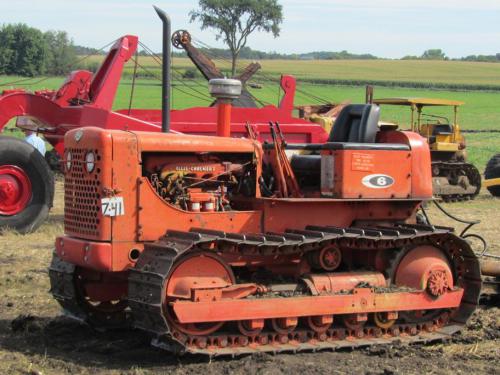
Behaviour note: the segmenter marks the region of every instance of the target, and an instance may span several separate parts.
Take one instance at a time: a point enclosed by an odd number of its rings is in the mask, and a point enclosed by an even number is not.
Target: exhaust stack
[[[216,98],[218,110],[217,125],[217,136],[222,137],[231,137],[231,121],[232,101],[240,97],[242,90],[242,86],[241,81],[234,79],[227,79],[225,78],[221,79],[218,78],[209,80],[209,91],[212,97]]]
[[[171,86],[171,47],[170,43],[171,29],[171,21],[169,16],[164,11],[157,7],[153,6],[163,24],[162,52],[163,56],[162,58],[163,62],[162,73],[162,132],[166,133],[170,131],[170,112],[171,108],[170,104]]]

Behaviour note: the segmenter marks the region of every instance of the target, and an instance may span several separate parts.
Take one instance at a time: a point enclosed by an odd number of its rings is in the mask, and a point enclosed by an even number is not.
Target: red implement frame
[[[113,111],[112,107],[124,65],[133,55],[137,48],[138,40],[136,36],[126,35],[119,39],[113,46],[96,74],[85,71],[77,71],[70,74],[59,90],[55,91],[44,90],[31,93],[19,89],[4,91],[0,98],[0,132],[10,119],[20,116],[34,117],[42,126],[39,130],[61,155],[64,149],[63,138],[67,131],[78,127],[95,126],[107,129],[121,129],[160,132],[161,111],[154,109],[138,109]],[[287,141],[294,143],[321,143],[326,141],[328,135],[321,126],[292,116],[296,84],[295,79],[291,76],[282,76],[281,83],[284,95],[278,107],[270,105],[260,108],[234,108],[232,115],[231,136],[237,138],[246,136],[245,125],[247,121],[256,127],[261,141],[271,139],[268,121],[279,122],[282,130],[287,136]],[[196,107],[183,110],[171,110],[171,130],[180,132],[203,135],[215,135],[217,127],[217,107]]]

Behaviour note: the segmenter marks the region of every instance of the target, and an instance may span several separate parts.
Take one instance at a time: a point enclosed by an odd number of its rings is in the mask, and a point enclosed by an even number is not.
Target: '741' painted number
[[[109,217],[121,216],[125,214],[124,209],[124,204],[123,197],[112,197],[110,198],[102,198],[101,200],[101,204],[102,212],[103,216],[111,216]]]

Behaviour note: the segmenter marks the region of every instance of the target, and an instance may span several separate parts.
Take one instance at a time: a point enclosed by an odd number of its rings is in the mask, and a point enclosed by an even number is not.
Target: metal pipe
[[[480,263],[481,269],[481,273],[486,276],[499,277],[500,277],[500,261],[495,261],[481,260]]]
[[[231,119],[232,105],[231,100],[223,99],[218,99],[217,102],[218,111],[217,124],[217,136],[222,137],[231,137],[231,129],[230,127],[231,123]]]
[[[157,7],[153,6],[163,24],[163,29],[162,52],[163,56],[162,79],[162,132],[166,133],[170,131],[170,114],[171,108],[170,104],[171,84],[171,46],[170,42],[171,30],[171,21],[169,16],[164,11]]]

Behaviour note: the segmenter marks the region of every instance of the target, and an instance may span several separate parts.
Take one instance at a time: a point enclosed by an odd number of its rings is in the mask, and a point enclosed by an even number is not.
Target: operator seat
[[[349,105],[342,109],[333,126],[327,142],[371,143],[375,143],[376,134],[378,130],[378,124],[380,116],[380,107],[372,104],[355,104]]]
[[[433,128],[433,135],[451,135],[453,132],[452,126],[449,124],[435,124]]]
[[[308,150],[318,153],[322,148],[335,149],[345,149],[349,147],[366,147],[387,146],[382,144],[380,145],[375,144],[376,137],[380,115],[380,107],[372,104],[357,104],[353,105],[347,105],[340,113],[333,126],[326,144],[322,145],[318,144],[303,145],[302,149]],[[293,155],[291,161],[291,165],[299,182],[299,185],[304,189],[311,188],[318,191],[321,178],[321,156],[318,154],[311,155]]]

